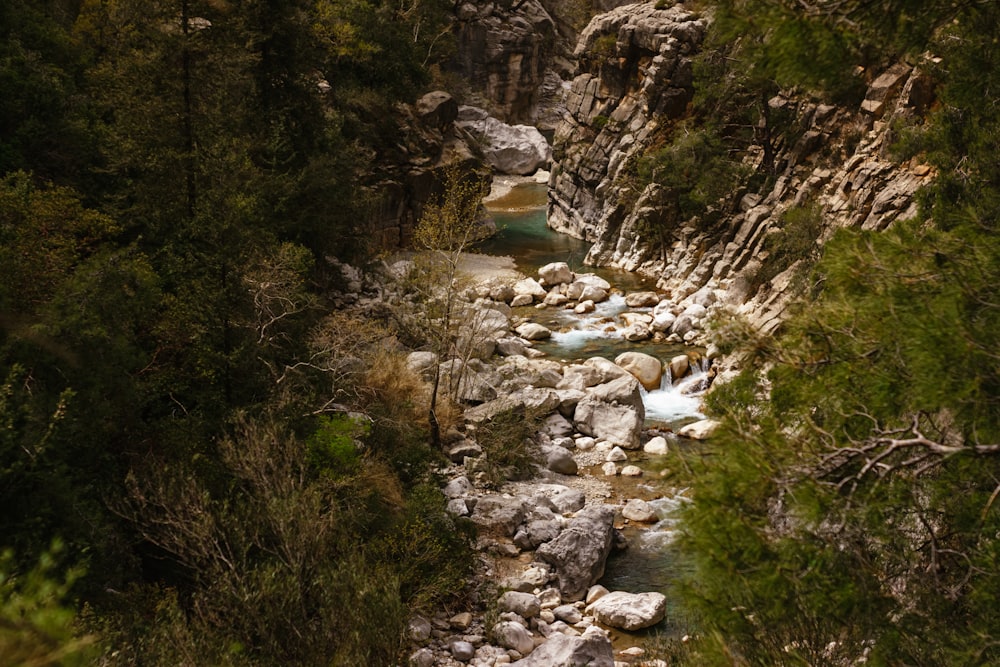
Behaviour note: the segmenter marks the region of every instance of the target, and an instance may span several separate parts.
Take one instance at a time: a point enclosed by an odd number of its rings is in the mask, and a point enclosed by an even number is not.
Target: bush
[[[483,450],[482,462],[477,469],[485,474],[488,484],[497,488],[510,479],[522,479],[530,476],[534,469],[534,461],[531,450],[533,446],[530,436],[537,430],[538,418],[521,408],[502,412],[478,427],[475,434],[476,440]]]

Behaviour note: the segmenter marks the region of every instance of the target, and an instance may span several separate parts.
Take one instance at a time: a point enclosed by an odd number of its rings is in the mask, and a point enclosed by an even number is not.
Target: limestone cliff
[[[673,141],[695,92],[691,66],[709,22],[679,5],[666,9],[645,3],[620,7],[595,18],[581,35],[576,51],[579,65],[569,93],[568,114],[556,133],[548,221],[554,229],[594,241],[587,263],[614,266],[652,276],[676,303],[707,292],[744,313],[763,330],[775,328],[790,297],[797,261],[776,275],[761,279],[770,258],[765,238],[781,230],[786,210],[809,205],[818,219],[815,242],[822,243],[838,226],[879,229],[916,212],[915,192],[932,178],[931,168],[914,160],[900,164],[887,157],[893,118],[922,113],[930,100],[925,78],[908,66],[897,65],[871,80],[865,100],[857,108],[840,108],[792,95],[773,97],[767,106],[792,114],[794,131],[772,141],[774,169],[768,179],[745,180],[714,206],[717,215],[683,218],[657,183],[642,184],[634,178],[634,162],[649,151]],[[753,147],[740,157],[749,174],[758,169],[764,155]],[[655,240],[647,231],[656,228]]]

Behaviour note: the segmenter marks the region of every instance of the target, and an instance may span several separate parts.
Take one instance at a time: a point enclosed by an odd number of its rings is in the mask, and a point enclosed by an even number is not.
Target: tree
[[[445,169],[442,176],[443,190],[436,202],[430,202],[425,205],[414,233],[414,244],[428,251],[428,265],[421,272],[425,281],[427,317],[431,320],[426,332],[440,361],[453,357],[458,337],[455,326],[459,319],[458,306],[461,285],[459,281],[459,264],[462,256],[481,235],[481,216],[484,182],[477,173],[463,174],[456,165]],[[441,364],[435,365],[428,415],[432,442],[439,447],[441,440],[440,424],[437,411],[442,379]]]
[[[1000,338],[1000,244],[996,233],[997,171],[992,155],[1000,124],[994,103],[983,103],[983,90],[994,90],[992,70],[998,62],[996,6],[971,3],[933,45],[943,59],[940,111],[931,118],[922,144],[942,174],[925,194],[923,216],[880,232],[840,231],[827,245],[813,277],[814,288],[776,339],[755,337],[748,346],[747,372],[712,394],[711,407],[725,424],[715,442],[688,458],[695,502],[685,509],[681,549],[690,560],[689,601],[698,614],[701,638],[692,661],[698,664],[845,664],[861,659],[883,665],[995,664],[1000,621],[992,602],[1000,592],[1000,516],[996,513],[1000,474]]]

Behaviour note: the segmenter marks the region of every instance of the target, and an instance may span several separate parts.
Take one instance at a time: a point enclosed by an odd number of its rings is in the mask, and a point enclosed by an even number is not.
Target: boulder
[[[426,94],[416,101],[415,108],[416,115],[425,126],[443,130],[456,121],[459,113],[459,105],[449,93],[442,91],[434,91]]]
[[[585,314],[593,312],[597,309],[594,301],[590,300],[585,300],[579,302],[574,308],[574,312],[578,314]]]
[[[612,644],[607,635],[597,627],[591,626],[579,636],[557,633],[553,634],[529,656],[512,663],[510,667],[614,667],[615,663]]]
[[[532,304],[534,300],[533,296],[529,294],[518,294],[511,299],[510,304],[513,307],[517,307],[528,306]]]
[[[457,124],[481,143],[484,157],[493,169],[501,174],[522,175],[530,175],[540,168],[548,165],[551,159],[552,150],[546,139],[537,128],[525,125],[509,125],[495,118],[488,116],[486,111],[472,107],[462,107]]]
[[[628,449],[637,449],[640,445],[640,436],[644,418],[644,410],[641,406],[637,409],[631,406],[605,402],[592,396],[587,396],[579,402],[574,413],[574,425],[581,433],[602,439]]]
[[[546,466],[548,470],[560,474],[572,476],[578,474],[578,465],[570,452],[564,448],[558,447],[550,447],[546,452]]]
[[[709,419],[705,419],[687,425],[683,427],[678,431],[678,435],[688,438],[698,440],[703,440],[708,438],[712,435],[719,425],[717,421]]]
[[[502,356],[523,356],[528,348],[528,343],[524,340],[520,338],[508,337],[503,337],[496,340],[496,352]]]
[[[591,585],[603,576],[605,564],[613,543],[615,510],[611,507],[602,505],[592,505],[581,510],[569,522],[565,529],[554,539],[540,546],[536,552],[536,557],[552,565],[556,571],[559,589],[564,600],[570,601],[582,599]]]
[[[540,284],[549,287],[573,282],[574,276],[567,263],[563,262],[554,262],[541,267],[538,272]]]
[[[641,468],[635,465],[624,465],[619,474],[623,477],[640,477],[644,474]]]
[[[632,521],[644,523],[649,523],[657,521],[658,517],[652,506],[646,501],[639,499],[629,499],[626,503],[622,511],[623,517]]]
[[[581,510],[585,505],[586,496],[582,491],[559,484],[541,484],[536,487],[535,493],[535,497],[543,496],[551,502],[555,510],[563,515]]]
[[[557,385],[556,389],[572,389],[583,390],[606,381],[604,373],[600,370],[591,365],[578,364],[574,364],[563,368],[563,380]]]
[[[655,436],[648,441],[643,447],[643,451],[648,454],[657,455],[665,455],[668,451],[668,445],[666,439],[661,436]]]
[[[512,498],[500,496],[482,496],[476,503],[475,508],[471,516],[472,521],[478,525],[483,532],[494,533],[508,537],[512,537],[525,517],[525,504],[523,498]]]
[[[439,358],[436,353],[429,351],[416,351],[410,353],[407,357],[406,362],[407,368],[412,371],[421,375],[433,375],[434,367],[438,364]]]
[[[459,498],[468,494],[473,490],[473,486],[469,479],[463,475],[448,482],[443,489],[444,495],[448,498]]]
[[[628,457],[625,451],[621,447],[615,446],[608,453],[605,458],[606,461],[612,462],[616,462],[627,461]]]
[[[630,449],[637,449],[640,445],[640,435],[645,415],[644,407],[638,381],[624,370],[608,361],[604,360],[619,372],[625,375],[591,388],[588,393],[578,404],[574,413],[574,425],[579,432]]]
[[[532,322],[527,322],[518,326],[515,330],[521,337],[527,340],[532,341],[544,340],[550,338],[552,333],[548,328],[540,324]]]
[[[540,415],[548,414],[560,407],[561,398],[553,389],[525,387],[483,404],[465,410],[464,415],[466,421],[477,423],[486,421],[503,412],[522,410]]]
[[[634,292],[626,295],[625,302],[628,307],[632,308],[655,307],[660,301],[660,297],[657,293],[649,291],[643,291],[641,292]]]
[[[675,382],[687,375],[690,369],[690,360],[688,356],[684,354],[673,357],[668,364],[669,366],[671,380]]]
[[[651,391],[659,388],[662,376],[663,367],[661,362],[656,358],[650,355],[638,352],[629,351],[621,354],[615,359],[615,363],[633,375],[647,391]]]
[[[510,621],[502,621],[493,627],[492,632],[497,644],[506,648],[515,650],[522,655],[527,655],[531,653],[534,648],[534,641],[529,631],[522,625],[518,623]]]
[[[576,298],[580,301],[591,301],[595,303],[600,303],[608,299],[609,293],[604,289],[600,287],[587,285],[583,287]]]
[[[558,307],[564,305],[570,301],[569,297],[560,292],[558,288],[553,288],[544,299],[543,303],[548,306]]]
[[[534,299],[544,299],[547,294],[547,290],[543,287],[535,280],[531,278],[526,278],[516,282],[512,287],[516,295],[524,295],[532,297]],[[516,305],[512,302],[512,308]]]
[[[573,424],[559,413],[553,413],[546,418],[542,424],[540,430],[553,438],[571,436],[574,431]]]
[[[497,602],[498,609],[502,612],[509,611],[517,614],[523,618],[528,619],[537,615],[541,608],[540,600],[534,594],[512,591],[508,591],[502,594]]]
[[[453,657],[460,662],[469,662],[475,655],[475,647],[469,642],[461,640],[457,640],[452,643],[450,647],[450,651]]]
[[[630,342],[638,342],[646,340],[652,337],[652,333],[647,325],[636,323],[627,327],[623,333],[623,337]]]
[[[599,374],[600,379],[595,384],[600,384],[609,382],[615,379],[628,376],[628,372],[604,357],[593,357],[586,360],[583,365],[590,367],[596,370]]]
[[[587,613],[592,615],[601,623],[608,626],[628,631],[634,631],[649,627],[663,620],[665,615],[666,599],[664,595],[658,592],[632,593],[620,591],[614,591],[600,598],[587,608]]]

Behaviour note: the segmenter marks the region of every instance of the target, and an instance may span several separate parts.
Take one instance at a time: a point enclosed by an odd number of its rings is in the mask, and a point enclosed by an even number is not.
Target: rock
[[[429,648],[421,648],[409,656],[408,660],[410,667],[433,667],[437,661],[434,654]]]
[[[460,662],[469,662],[475,657],[476,649],[472,644],[466,641],[456,641],[451,644],[450,650],[453,657]]]
[[[569,604],[558,606],[552,610],[555,618],[568,624],[573,625],[583,620],[583,616],[580,610],[574,605]]]
[[[473,490],[473,486],[469,479],[464,476],[460,476],[453,479],[446,484],[443,489],[444,495],[449,498],[459,498],[469,494]]]
[[[439,129],[443,129],[455,122],[458,117],[459,109],[458,103],[449,93],[442,91],[432,91],[418,99],[415,105],[415,111],[419,119],[425,126]]]
[[[615,662],[611,641],[601,629],[591,626],[578,637],[560,633],[553,634],[527,658],[512,663],[511,667],[615,667]]]
[[[567,514],[581,510],[585,505],[586,496],[582,491],[558,484],[541,484],[536,487],[535,494],[536,497],[540,495],[547,499],[553,506],[556,511],[562,514]]]
[[[642,469],[635,465],[626,465],[621,469],[620,474],[623,477],[639,477],[643,475]]]
[[[629,351],[621,354],[615,359],[615,363],[633,375],[648,392],[660,388],[663,369],[662,363],[656,358],[650,355],[638,352]]]
[[[514,283],[513,288],[515,294],[529,296],[533,299],[544,299],[547,294],[547,290],[543,287],[535,280],[531,278],[525,278]],[[513,301],[511,306],[514,307]]]
[[[552,153],[551,148],[545,138],[537,128],[525,125],[510,125],[488,115],[486,111],[472,107],[463,107],[459,110],[460,116],[457,124],[482,144],[482,152],[488,164],[496,171],[503,174],[520,175],[528,175],[549,164]]]
[[[486,421],[503,412],[520,410],[529,411],[535,414],[546,414],[550,413],[560,406],[561,400],[559,395],[552,389],[528,387],[515,391],[489,402],[467,409],[464,414],[466,420],[473,423],[480,423]]]
[[[511,299],[510,304],[513,307],[517,307],[528,306],[532,304],[534,300],[533,296],[529,294],[518,294]]]
[[[496,352],[502,356],[524,356],[528,347],[528,343],[524,340],[520,338],[504,337],[496,340]]]
[[[432,627],[430,621],[426,618],[422,616],[415,616],[408,622],[408,633],[411,640],[418,643],[426,641],[430,638],[432,631]]]
[[[630,342],[638,342],[646,340],[652,337],[652,333],[646,325],[636,323],[627,327],[623,333],[623,337]]]
[[[704,419],[687,425],[683,427],[678,431],[678,435],[688,438],[698,440],[703,440],[709,438],[720,425],[717,421],[709,419]]]
[[[484,496],[479,498],[471,517],[472,521],[476,523],[484,533],[495,533],[509,537],[513,536],[517,528],[525,518],[525,506],[522,498],[506,498],[502,496]]]
[[[518,334],[525,339],[531,341],[544,340],[550,338],[552,333],[549,329],[542,325],[531,322],[527,322],[514,329]]]
[[[513,591],[508,591],[501,595],[497,602],[498,608],[501,612],[507,611],[517,614],[523,618],[528,619],[537,615],[541,608],[541,602],[535,595],[528,593],[524,593]]]
[[[534,648],[534,642],[528,630],[523,626],[516,622],[504,621],[497,624],[493,627],[492,632],[497,644],[506,648],[515,650],[522,655],[528,655]]]
[[[476,458],[482,455],[482,448],[475,442],[463,438],[462,440],[448,448],[448,458],[453,462],[459,464],[463,463],[466,458]]]
[[[558,587],[564,599],[569,601],[582,599],[589,587],[603,575],[605,563],[612,546],[613,533],[614,509],[603,505],[592,505],[583,509],[574,516],[557,538],[540,546],[536,552],[536,557],[554,567],[558,580]]]
[[[560,474],[572,476],[578,474],[578,465],[570,452],[561,447],[552,447],[546,453],[546,467],[551,471]]]
[[[617,476],[619,471],[617,465],[613,462],[607,462],[601,465],[601,469],[603,474],[608,477]]]
[[[591,301],[595,303],[600,303],[607,300],[610,294],[603,288],[588,285],[583,287],[577,298],[580,301]]]
[[[608,626],[628,631],[634,631],[649,627],[663,620],[665,613],[666,599],[663,594],[655,592],[647,592],[637,594],[619,591],[615,591],[607,594],[587,607],[587,613],[591,614],[601,623]]]
[[[607,588],[598,584],[591,587],[588,590],[585,600],[585,605],[590,605],[597,600],[606,595],[610,592]]]
[[[588,436],[583,436],[575,439],[576,449],[583,451],[587,451],[594,448],[596,444],[596,440],[592,437]]]
[[[424,376],[433,375],[434,368],[438,363],[439,358],[436,353],[428,351],[416,351],[411,353],[407,356],[406,363],[407,368],[414,372]]]
[[[622,510],[623,517],[630,520],[644,523],[648,523],[657,521],[658,517],[652,506],[646,501],[639,499],[629,499]]]
[[[466,500],[461,498],[456,498],[448,500],[446,507],[446,511],[453,516],[467,516],[470,514]]]
[[[541,285],[552,287],[550,286],[572,283],[574,276],[567,263],[563,262],[554,262],[541,267],[538,272]]]
[[[672,358],[669,363],[669,367],[672,381],[675,382],[687,375],[690,369],[690,361],[687,355],[682,354]]]
[[[625,303],[628,307],[633,308],[654,307],[661,301],[660,296],[654,292],[648,291],[634,292],[625,296]]]
[[[573,424],[563,416],[557,413],[553,413],[546,418],[542,423],[540,429],[543,432],[554,438],[569,436],[573,434],[574,430]]]
[[[623,369],[608,359],[601,357],[593,357],[586,360],[583,365],[592,368],[599,373],[599,380],[596,384],[604,384],[616,379],[628,376],[628,372]]]
[[[615,462],[627,461],[628,457],[621,447],[616,446],[606,455],[605,459],[606,461]]]
[[[590,392],[579,402],[574,413],[574,425],[578,431],[586,435],[605,440],[628,449],[637,449],[640,445],[640,435],[645,413],[638,381],[624,370],[613,366],[626,376],[592,387]]]
[[[643,452],[654,455],[665,455],[668,451],[668,445],[666,439],[661,436],[655,436],[648,441],[643,447]]]
[[[556,307],[561,306],[569,302],[570,298],[558,291],[558,288],[553,288],[547,295],[543,301],[544,305]]]
[[[676,320],[676,316],[669,310],[670,302],[663,302],[653,310],[653,319],[650,325],[651,329],[656,332],[666,333],[671,330]],[[668,306],[661,310],[659,306]]]
[[[605,381],[605,375],[599,370],[590,365],[574,364],[564,368],[563,373],[563,380],[557,385],[556,389],[572,389],[583,390],[601,383]]]
[[[473,618],[472,614],[469,612],[461,612],[449,618],[449,625],[453,628],[461,630],[465,630],[469,628],[472,622]]]

